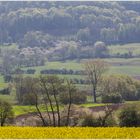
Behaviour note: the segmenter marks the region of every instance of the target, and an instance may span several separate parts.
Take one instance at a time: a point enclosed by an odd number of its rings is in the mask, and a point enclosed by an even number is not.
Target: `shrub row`
[[[121,103],[123,101],[122,96],[118,93],[112,93],[108,94],[102,95],[102,99],[101,97],[102,100],[102,103]]]
[[[77,92],[73,94],[72,93],[71,99],[72,97],[71,102],[71,103],[76,104],[81,104],[86,102],[87,98],[86,93],[84,92]],[[64,104],[68,104],[69,102],[69,95],[66,93],[61,93],[60,96],[60,102]]]
[[[140,127],[140,112],[139,112],[137,107],[136,106],[128,105],[127,105],[122,108],[121,109],[118,115],[116,116],[113,112],[108,114],[108,112],[105,112],[105,114],[101,116],[96,117],[98,116],[97,115],[95,116],[91,114],[86,114],[81,124],[85,127],[85,126],[92,127],[105,127],[112,126],[129,127]],[[116,118],[117,117],[117,120]]]
[[[5,89],[0,89],[0,94],[5,95],[9,95],[10,93],[10,89],[8,88],[3,88]]]
[[[41,69],[40,74],[62,74],[77,75],[85,75],[85,72],[81,70],[76,70],[68,69],[70,70],[64,69],[49,69],[47,70],[42,70]],[[16,69],[14,72],[14,74],[35,74],[36,70],[34,69],[20,70],[22,69]]]
[[[35,74],[36,70],[34,69],[20,70],[22,69],[16,69],[14,72],[14,74]]]
[[[69,69],[71,70],[63,69],[51,69],[47,70],[42,70],[41,69],[40,74],[64,74],[77,75],[81,75],[85,74],[84,71],[80,70],[75,70]]]
[[[70,79],[70,81],[74,84],[90,84],[90,81],[88,80],[81,79],[73,78],[75,79]]]

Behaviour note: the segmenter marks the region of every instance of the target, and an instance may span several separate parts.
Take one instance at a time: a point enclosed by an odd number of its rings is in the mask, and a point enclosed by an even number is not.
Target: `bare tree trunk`
[[[93,84],[93,90],[92,88],[93,92],[93,100],[95,104],[97,102],[96,97],[96,88]]]
[[[52,124],[50,114],[48,108],[47,101],[46,103],[45,98],[43,93],[42,91],[42,96],[43,96],[46,109],[49,120],[49,125],[51,125]]]
[[[90,60],[86,62],[85,63],[85,72],[87,73],[88,79],[89,79],[91,84],[92,84],[92,91],[93,89],[92,93],[94,98],[93,100],[95,104],[96,102],[96,88],[97,88],[99,84],[99,80],[100,81],[103,74],[107,69],[108,67],[107,63],[106,63],[103,61],[99,59],[95,59],[97,60]]]
[[[32,84],[31,88],[33,95],[34,93],[35,99],[35,106],[38,113],[38,115],[41,119],[43,124],[43,126],[47,126],[47,123],[44,118],[38,106],[38,97],[35,91],[34,92],[33,84]]]
[[[36,94],[35,95],[36,100],[35,105],[37,110],[39,114],[40,119],[41,118],[43,125],[43,126],[47,126],[47,124],[43,116],[42,115],[42,114],[38,106],[38,98]]]
[[[4,112],[2,116],[1,114],[1,126],[4,126],[5,120],[7,116],[8,115],[3,116],[4,114]]]
[[[69,101],[68,112],[66,126],[70,125],[69,124],[70,111],[72,102],[71,92],[70,88],[70,84],[67,80],[68,88],[69,92],[68,90],[69,96]]]
[[[55,119],[55,115],[52,102],[49,95],[48,90],[46,87],[47,86],[43,83],[44,88],[46,92],[47,98],[48,98],[51,109],[53,116],[53,126],[55,127],[56,126],[55,121],[56,123]]]
[[[56,105],[57,109],[58,122],[58,126],[60,126],[61,119],[60,114],[59,105],[56,95],[56,91],[54,86],[52,82],[52,84],[53,92]]]

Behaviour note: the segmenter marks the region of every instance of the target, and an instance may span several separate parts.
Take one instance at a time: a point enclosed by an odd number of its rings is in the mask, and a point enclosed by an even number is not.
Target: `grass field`
[[[82,104],[79,106],[86,107],[94,107],[101,106],[105,106],[107,104],[101,103],[84,103],[86,104]],[[108,105],[109,105],[109,104],[108,103]]]
[[[108,73],[111,74],[126,74],[131,76],[135,76],[140,75],[140,58],[123,59],[117,58],[114,58],[110,59],[103,59],[106,61],[110,63],[110,67]],[[85,60],[80,60],[82,61],[78,63],[77,61],[73,61],[59,62],[47,62],[45,66],[34,67],[24,68],[24,70],[31,69],[35,69],[36,71],[35,75],[39,75],[41,70],[50,69],[61,69],[66,68],[64,69],[80,70],[84,70],[84,67],[82,62]],[[75,78],[81,78],[81,76],[77,75],[60,75],[61,77],[65,77],[70,78],[68,77]]]
[[[109,71],[109,74],[120,74],[132,76],[140,76],[140,66],[112,66]]]
[[[31,69],[36,69],[36,74],[40,74],[41,69],[42,70],[49,69],[61,69],[65,68],[66,69],[81,70],[82,68],[82,66],[80,62],[79,64],[76,60],[74,61],[70,61],[62,62],[58,61],[52,62],[47,62],[45,66],[32,67],[24,68],[24,70],[26,70],[30,68]]]
[[[1,74],[0,77],[0,89],[6,87],[8,84],[4,82],[3,76]]]
[[[27,105],[25,106],[23,105],[13,105],[13,109],[15,117],[19,115],[30,113],[35,112],[37,112],[35,106],[29,105],[31,106]],[[95,107],[100,106],[111,105],[111,103],[106,104],[104,103],[95,103],[89,102],[91,103],[80,104],[81,107]],[[127,101],[126,100],[125,105],[132,105],[135,106],[140,112],[140,101]],[[45,112],[46,111],[45,107],[41,106],[40,107],[41,112]],[[61,104],[60,109],[63,109],[64,106],[62,105]],[[56,109],[55,107],[54,110]]]
[[[128,53],[130,50],[133,54],[134,55],[140,55],[140,43],[129,43],[131,44],[119,45],[112,45],[108,47],[110,51],[111,54],[115,54],[120,53],[121,54]]]
[[[35,106],[24,106],[18,105],[14,105],[13,108],[14,115],[16,116],[29,113],[36,112],[37,112]],[[46,110],[43,108],[39,109],[43,112]]]
[[[36,106],[31,106],[27,105],[29,106],[25,105],[27,106],[22,105],[24,106],[20,105],[13,105],[13,110],[15,117],[19,115],[26,114],[34,112],[37,112],[36,108],[34,107]],[[101,106],[105,106],[106,104],[92,103],[85,103],[87,104],[82,104],[79,106],[84,107],[92,107]],[[41,112],[45,112],[46,111],[45,107],[40,107]],[[60,107],[62,110],[64,106],[60,106]],[[55,108],[54,109],[55,111]]]
[[[15,99],[12,95],[0,95],[0,99],[5,100],[3,101],[8,101],[9,103],[14,104],[16,102]]]
[[[26,114],[34,112],[37,112],[35,105],[13,105],[13,110],[15,117],[19,115]],[[40,104],[39,108],[41,112],[46,112],[46,107],[45,106],[41,106]],[[64,108],[64,105],[60,105],[59,108],[60,110]],[[56,106],[53,107],[54,111],[56,111]],[[48,107],[48,110],[51,111],[51,109],[52,108]]]
[[[124,128],[114,127],[104,128],[99,127],[95,128],[89,127],[45,127],[47,128],[43,127],[2,127],[4,128],[0,128],[0,138],[5,138],[10,139],[8,138],[15,139],[15,138],[22,139],[45,139],[43,138],[50,139],[63,139],[61,138],[70,139],[91,139],[108,138],[112,139],[121,138],[133,139],[140,138],[140,128]]]
[[[139,62],[140,64],[140,58],[128,59],[120,59],[114,58],[112,59],[105,59],[105,61],[107,61],[112,64],[115,64],[115,65],[110,66],[110,68],[108,72],[108,74],[124,74],[132,76],[140,76],[140,65],[134,64]],[[77,62],[75,61],[66,61],[65,63],[61,62],[48,62],[45,66],[39,67],[31,67],[37,70],[36,74],[34,75],[29,75],[32,76],[39,76],[39,74],[40,70],[45,69],[55,69],[59,68],[62,69],[62,68],[78,70],[79,68],[79,70],[83,68],[82,64]],[[0,95],[0,99],[2,99],[8,101],[13,104],[17,103],[16,102],[15,98],[15,91],[14,91],[9,95]],[[59,77],[64,78],[64,77],[70,79],[75,79],[73,78],[81,79],[85,79],[85,77],[80,75],[58,75]],[[80,90],[85,90],[91,88],[87,85],[84,85],[76,84],[77,88],[82,89]],[[0,76],[0,89],[1,89],[7,86],[7,85],[4,81],[2,76]],[[26,113],[24,112],[28,112],[28,109],[25,111],[21,109],[21,112]],[[118,63],[123,63],[123,65],[118,65]],[[18,111],[17,110],[16,114],[20,114],[22,113],[18,113]],[[130,63],[129,65],[125,65],[126,63]],[[26,69],[28,68],[23,68]],[[25,76],[27,76],[26,74]],[[117,63],[117,66],[116,64]],[[131,65],[132,64],[134,65]]]
[[[15,89],[12,89],[11,93],[9,94],[11,95],[4,95],[0,94],[0,99],[5,100],[3,101],[7,101],[11,104],[16,104],[16,94]]]
[[[117,74],[121,74],[136,75],[140,75],[139,70],[140,72],[140,58],[123,59],[121,58],[109,58],[104,60],[108,62],[111,64],[109,73]],[[46,69],[63,69],[63,68],[67,69],[80,70],[84,69],[84,66],[82,64],[83,60],[81,60],[81,62],[76,61],[78,60],[72,60],[74,61],[58,62],[47,62],[45,66],[32,67],[26,68],[22,68],[26,70],[29,69],[36,69],[36,74],[40,74],[40,71]],[[121,53],[119,54],[125,53],[131,50],[132,51],[134,55],[140,55],[140,43],[129,43],[131,44],[119,45],[114,45],[108,46],[109,49],[111,54],[112,54]],[[10,45],[12,46],[0,46],[0,48],[15,48],[18,46],[15,44]],[[68,75],[64,77],[70,77],[75,78],[75,76],[69,75]],[[0,79],[0,84],[2,83],[1,80],[1,76]],[[76,77],[78,77],[77,75]],[[0,86],[1,88],[1,84]]]
[[[0,45],[0,48],[8,49],[11,48],[12,49],[13,48],[17,48],[17,46],[14,42],[12,45],[6,45],[8,46],[4,45]]]
[[[133,76],[140,76],[140,58],[123,59],[121,58],[109,58],[104,60],[111,64],[108,72],[105,74],[123,74]],[[44,66],[33,67],[23,68],[24,70],[31,69],[36,69],[36,73],[33,75],[29,75],[32,76],[39,76],[41,70],[50,69],[61,69],[66,68],[64,69],[80,70],[84,70],[84,67],[83,62],[86,60],[81,60],[80,62],[76,60],[72,60],[74,61],[58,62],[59,61],[51,62],[46,62],[46,65]],[[129,51],[129,50],[133,51],[134,54],[138,54],[140,51],[140,43],[138,44],[133,44],[119,45],[109,46],[109,48],[112,54],[120,53],[124,53]],[[18,115],[36,111],[35,107],[29,106],[18,106],[14,105],[13,108],[14,111],[16,116]],[[14,89],[10,95],[0,95],[0,99],[2,99],[8,101],[12,104],[16,104],[16,99],[15,92]],[[85,79],[85,77],[80,75],[57,75],[62,78],[75,79],[73,78],[81,79]],[[0,89],[2,89],[8,86],[8,84],[3,82],[5,81],[4,80],[2,76],[0,74]],[[82,106],[87,107],[101,106],[105,104],[96,104],[88,103],[86,104],[82,104]],[[84,90],[91,88],[87,85],[84,85],[76,84],[77,88]],[[9,48],[16,48],[16,45],[14,44]],[[9,46],[4,46],[6,48]],[[3,47],[3,46],[0,46],[0,48]],[[23,75],[26,76],[30,76],[28,75]],[[139,104],[140,107],[140,103],[136,103]],[[92,100],[91,97],[90,100]],[[42,110],[43,112],[43,109]]]
[[[13,105],[13,110],[15,117],[19,115],[26,114],[34,112],[37,112],[36,108],[34,107],[36,106],[30,105],[25,105],[27,106],[21,105]],[[87,103],[79,105],[82,107],[93,107],[100,106],[104,106],[107,104],[99,103]],[[41,107],[40,105],[40,108],[41,112],[45,112],[46,111],[45,107]],[[62,105],[61,104],[60,109],[63,109],[64,106]],[[55,107],[54,110],[56,109]]]

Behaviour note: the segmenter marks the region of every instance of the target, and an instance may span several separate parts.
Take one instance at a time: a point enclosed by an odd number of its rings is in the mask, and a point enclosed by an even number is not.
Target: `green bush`
[[[34,69],[27,69],[27,72],[25,73],[30,74],[35,74],[36,70]]]
[[[106,119],[105,116],[102,116],[98,117],[100,116],[96,117],[96,118],[91,115],[86,115],[81,124],[83,125],[81,126],[87,127],[85,126],[92,127],[104,127],[115,126],[116,125],[116,121],[115,120],[111,115],[110,113],[110,117],[109,115]]]
[[[120,125],[120,126],[131,127],[135,127],[140,126],[140,115],[136,109],[136,107],[134,106],[130,106],[132,107],[128,106],[124,108],[123,108],[120,113],[119,115]]]
[[[11,75],[4,75],[3,77],[5,82],[7,83],[12,81],[12,79],[13,79]]]
[[[11,94],[10,93],[10,89],[8,88],[3,88],[5,89],[0,89],[0,94],[7,95]]]
[[[122,96],[120,94],[116,93],[112,93],[108,94],[102,95],[102,103],[121,103],[122,101]]]
[[[27,94],[23,95],[23,99],[22,104],[25,105],[35,105],[36,101],[35,95],[31,93],[29,94]]]
[[[71,102],[74,104],[78,104],[85,103],[87,99],[86,94],[83,92],[74,92],[76,93],[72,93],[71,98]],[[60,102],[64,104],[68,104],[69,102],[69,94],[65,93],[61,93],[60,96]]]
[[[0,100],[0,126],[5,126],[3,125],[8,124],[12,122],[13,120],[14,114],[11,104],[10,104],[6,101]]]
[[[109,127],[116,126],[117,126],[117,121],[116,123],[115,117],[110,115],[107,119],[106,118],[105,125],[102,127],[108,127],[111,126]]]
[[[138,100],[139,96],[138,98],[140,84],[139,81],[137,81],[132,78],[128,76],[122,75],[112,75],[108,76],[104,76],[102,79],[101,89],[102,89],[101,93],[105,95],[107,94],[111,95],[112,93],[115,94],[117,93],[121,95],[123,100],[127,101]]]
[[[85,127],[96,127],[100,126],[100,121],[99,123],[98,119],[96,119],[91,115],[86,115],[84,119],[83,118],[82,126]]]

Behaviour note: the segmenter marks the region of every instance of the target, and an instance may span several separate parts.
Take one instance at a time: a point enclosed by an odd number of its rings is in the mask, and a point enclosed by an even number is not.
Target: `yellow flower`
[[[37,139],[42,138],[84,138],[82,139],[89,138],[130,138],[140,138],[140,128],[127,128],[111,127],[103,128],[99,127],[95,128],[87,127],[50,127],[1,127],[0,130],[0,138],[39,138]]]

